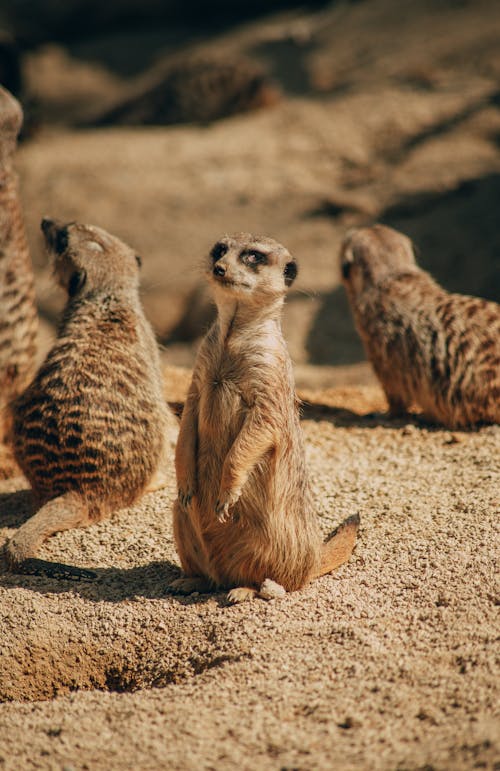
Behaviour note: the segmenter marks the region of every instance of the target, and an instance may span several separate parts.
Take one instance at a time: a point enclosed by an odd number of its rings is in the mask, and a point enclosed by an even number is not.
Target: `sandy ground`
[[[420,425],[415,420],[393,422],[372,411],[385,404],[377,388],[361,387],[309,392],[303,425],[318,514],[325,534],[344,517],[359,510],[363,522],[355,554],[346,567],[283,599],[229,607],[223,593],[180,599],[167,595],[166,586],[179,570],[172,537],[171,507],[175,489],[173,475],[166,490],[146,496],[136,507],[90,529],[57,535],[45,545],[40,556],[92,567],[99,573],[96,583],[49,582],[41,578],[1,575],[0,764],[4,769],[235,769],[448,769],[497,768],[500,758],[498,708],[498,529],[500,466],[500,427],[454,433]],[[29,495],[20,479],[3,483],[0,505],[1,539],[8,537],[29,513]],[[173,400],[179,399],[184,373],[169,373]]]
[[[42,215],[95,222],[131,242],[143,256],[143,302],[163,344],[166,398],[181,409],[196,348],[212,312],[203,283],[203,257],[221,232],[243,229],[263,232],[282,240],[299,260],[302,272],[287,302],[284,326],[304,404],[303,425],[317,511],[325,535],[344,517],[359,511],[362,523],[354,558],[338,571],[283,599],[230,607],[223,593],[178,599],[166,594],[167,583],[180,573],[170,525],[175,483],[172,470],[168,487],[95,527],[58,535],[45,544],[40,556],[96,569],[98,581],[78,584],[9,575],[0,564],[0,770],[217,769],[436,771],[500,769],[498,553],[500,498],[500,426],[456,433],[423,424],[416,416],[396,422],[384,418],[385,400],[366,361],[339,284],[338,247],[347,227],[379,219],[410,234],[421,248],[420,262],[448,288],[500,300],[498,201],[500,194],[500,10],[492,0],[406,3],[372,0],[362,3],[338,3],[317,12],[294,11],[231,29],[208,42],[219,51],[255,56],[279,83],[284,97],[274,108],[204,125],[76,130],[71,119],[124,88],[123,73],[106,68],[95,52],[113,53],[109,39],[33,51],[25,65],[27,82],[45,121],[20,148],[18,162],[42,319],[41,354],[50,342],[61,301],[48,272],[38,230]],[[0,545],[30,514],[30,494],[22,477],[0,482]]]

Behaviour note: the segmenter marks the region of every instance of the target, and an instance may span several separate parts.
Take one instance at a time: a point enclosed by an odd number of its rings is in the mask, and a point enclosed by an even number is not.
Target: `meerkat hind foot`
[[[201,593],[206,593],[212,590],[213,586],[209,581],[202,577],[187,577],[183,578],[180,578],[173,581],[168,585],[168,591],[173,594],[189,595],[196,592]]]
[[[286,589],[280,584],[268,578],[263,581],[260,587],[258,592],[258,596],[263,599],[269,600],[281,598],[286,595]]]
[[[12,572],[17,574],[41,576],[53,579],[81,581],[92,581],[97,578],[97,574],[93,571],[61,563],[51,562],[36,558],[28,558],[11,568]]]
[[[258,593],[256,589],[248,587],[237,587],[230,590],[227,595],[227,598],[230,603],[235,604],[248,601],[256,597]]]

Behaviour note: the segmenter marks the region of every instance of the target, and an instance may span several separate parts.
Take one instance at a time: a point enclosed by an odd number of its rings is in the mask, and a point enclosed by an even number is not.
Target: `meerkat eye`
[[[288,288],[292,284],[296,277],[298,273],[298,266],[295,261],[291,261],[286,264],[284,270],[284,276],[285,284]]]
[[[135,259],[138,266],[140,269],[142,266],[142,260],[141,256],[137,255],[135,255]]]
[[[211,251],[211,256],[214,262],[216,262],[227,253],[228,249],[227,245],[219,242],[214,245]]]
[[[242,261],[247,265],[254,266],[267,263],[267,255],[261,251],[255,250],[244,250],[241,254]]]

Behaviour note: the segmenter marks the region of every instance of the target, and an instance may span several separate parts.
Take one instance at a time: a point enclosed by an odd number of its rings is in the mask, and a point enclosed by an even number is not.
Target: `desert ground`
[[[203,276],[204,258],[220,233],[242,230],[268,234],[282,241],[299,260],[301,274],[287,301],[283,328],[294,360],[311,481],[320,524],[325,536],[344,518],[359,511],[362,525],[354,554],[346,566],[281,599],[229,606],[224,593],[173,597],[166,587],[180,572],[170,521],[176,488],[173,465],[167,487],[98,525],[55,535],[38,556],[94,569],[95,582],[72,582],[9,574],[0,561],[0,770],[215,769],[437,771],[500,769],[498,574],[500,493],[500,426],[458,432],[426,423],[417,412],[392,420],[354,329],[339,277],[338,249],[348,227],[379,220],[408,233],[418,246],[420,263],[448,289],[500,300],[500,9],[495,1],[399,3],[394,0],[367,0],[285,8],[189,37],[189,50],[250,58],[266,69],[281,95],[273,106],[202,124],[92,127],[89,116],[142,84],[143,73],[175,53],[176,28],[140,28],[126,36],[112,33],[93,6],[84,37],[61,41],[46,14],[46,39],[28,45],[22,56],[23,100],[28,124],[17,158],[27,229],[35,268],[41,321],[40,358],[51,343],[63,299],[53,282],[41,244],[39,221],[44,215],[99,224],[133,244],[143,258],[143,301],[162,347],[166,399],[181,410],[198,343],[214,314]],[[0,545],[31,513],[27,481],[17,476],[0,482]]]

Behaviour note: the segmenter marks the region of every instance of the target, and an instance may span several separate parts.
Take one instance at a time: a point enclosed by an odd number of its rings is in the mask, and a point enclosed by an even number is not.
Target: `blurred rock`
[[[10,0],[0,11],[0,20],[17,36],[32,45],[49,40],[73,40],[89,34],[95,34],[96,28],[102,33],[118,27],[133,27],[157,24],[187,23],[195,28],[202,29],[213,28],[214,24],[222,25],[284,8],[299,6],[316,6],[325,4],[325,0],[270,0],[248,0],[244,3],[236,3],[232,0],[211,0],[210,4],[202,0],[109,0],[105,2],[93,0]]]

